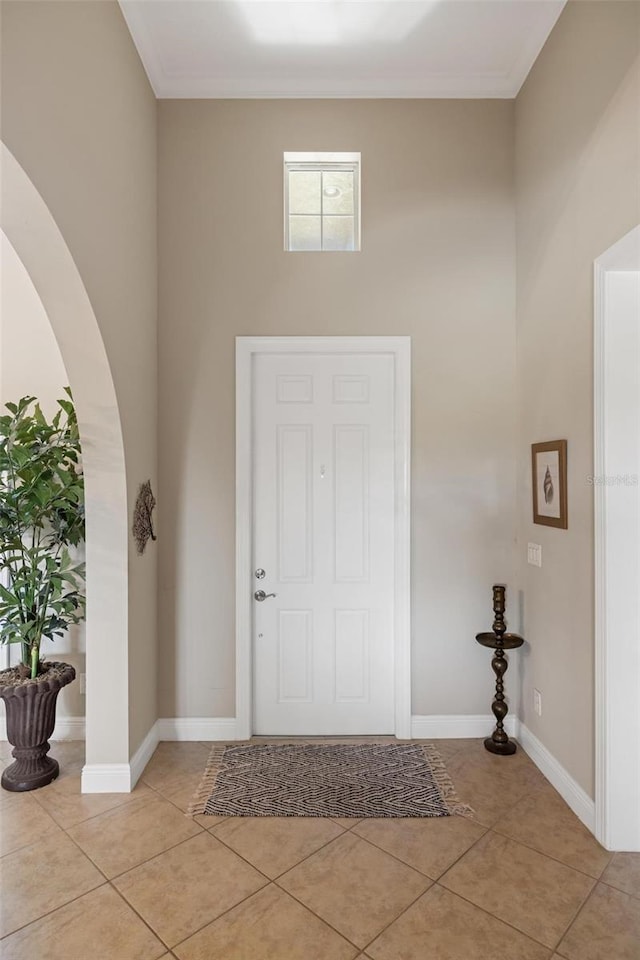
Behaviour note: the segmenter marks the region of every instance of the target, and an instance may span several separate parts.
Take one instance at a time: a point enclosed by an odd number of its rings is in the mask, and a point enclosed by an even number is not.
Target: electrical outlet
[[[79,676],[79,688],[81,696],[86,694],[86,673],[81,673]]]
[[[538,716],[542,716],[542,695],[540,691],[534,688],[534,711]]]
[[[528,564],[540,567],[542,566],[542,550],[541,545],[533,543],[528,543],[527,558]]]

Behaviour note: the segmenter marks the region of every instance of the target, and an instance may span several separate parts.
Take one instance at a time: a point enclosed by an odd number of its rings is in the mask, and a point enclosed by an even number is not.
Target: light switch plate
[[[540,567],[542,566],[542,549],[541,545],[533,543],[528,543],[528,549],[527,556],[528,564]]]
[[[542,695],[540,691],[534,688],[534,711],[538,716],[542,716]]]

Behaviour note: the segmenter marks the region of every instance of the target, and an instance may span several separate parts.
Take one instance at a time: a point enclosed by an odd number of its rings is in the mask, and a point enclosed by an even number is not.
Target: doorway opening
[[[331,716],[331,735],[358,733],[381,721],[399,738],[410,738],[411,703],[410,692],[410,337],[238,337],[236,345],[236,736],[244,740],[254,732],[257,713],[261,728],[272,721],[256,698],[255,682],[271,683],[274,732],[312,734],[313,726]],[[376,592],[364,555],[376,563],[376,554],[370,547],[374,537],[387,548],[376,553],[386,563],[388,600],[383,609],[389,623],[384,641],[370,626],[375,617]],[[271,646],[272,658],[265,661],[258,643]],[[389,696],[373,694],[389,682]],[[377,721],[377,702],[388,720]],[[389,414],[372,415],[372,403]],[[370,466],[380,456],[375,478]],[[314,648],[314,623],[320,623]]]
[[[609,850],[640,851],[640,589],[640,224],[595,261],[594,440],[595,574],[596,782],[595,810],[597,839]]]

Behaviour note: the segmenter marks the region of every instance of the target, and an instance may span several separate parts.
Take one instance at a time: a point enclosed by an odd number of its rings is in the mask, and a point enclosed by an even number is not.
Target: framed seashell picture
[[[533,523],[568,529],[567,501],[567,440],[557,440],[532,444],[532,481],[533,503]]]

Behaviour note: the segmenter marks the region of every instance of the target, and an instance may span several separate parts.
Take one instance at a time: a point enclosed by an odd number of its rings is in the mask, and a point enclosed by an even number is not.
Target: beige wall
[[[516,699],[522,662],[522,715],[527,725],[588,792],[593,791],[593,685],[592,488],[592,261],[639,220],[638,3],[569,3],[515,103],[517,223],[517,391],[515,385],[513,103],[499,101],[163,101],[159,111],[160,395],[160,650],[159,707],[155,701],[155,547],[140,560],[130,551],[130,747],[136,747],[157,716],[231,716],[234,711],[234,371],[234,336],[241,334],[409,334],[413,340],[413,713],[485,713],[492,689],[486,653],[474,645],[473,633],[490,623],[490,584],[508,581],[511,619],[516,629],[522,606],[527,649],[513,658],[510,692]],[[82,273],[110,358],[123,423],[130,501],[146,476],[156,480],[156,104],[116,3],[26,2],[2,4],[2,136],[48,203]],[[363,251],[356,255],[286,255],[282,250],[282,151],[323,149],[363,151]],[[560,436],[569,440],[569,531],[532,526],[530,515],[529,444]],[[541,571],[523,562],[529,539],[544,546]],[[531,711],[533,685],[543,693],[543,718]],[[513,533],[518,528],[518,579],[513,578]],[[519,511],[515,517],[516,425]]]
[[[0,231],[0,406],[5,415],[4,403],[17,401],[24,396],[36,396],[45,415],[50,419],[59,408],[56,401],[64,395],[64,387],[68,382],[66,370],[47,315],[28,273],[4,234]],[[54,642],[44,639],[41,651],[50,659],[58,659],[73,664],[78,676],[85,670],[85,623],[74,626]],[[65,687],[60,692],[57,709],[58,717],[82,717],[85,709],[84,698],[78,681]],[[15,644],[6,652],[12,664],[20,660],[19,644]],[[78,552],[83,559],[84,551],[83,545]],[[4,702],[0,709],[4,716]]]
[[[474,643],[474,634],[491,623],[491,583],[511,579],[515,517],[513,103],[502,101],[163,101],[159,102],[160,488],[163,507],[159,589],[159,626],[162,652],[158,708],[161,716],[230,716],[234,715],[234,339],[235,335],[411,335],[413,343],[413,713],[418,714],[487,714],[492,686],[488,655]],[[284,150],[361,150],[363,250],[357,254],[284,254],[282,247],[282,163]]]
[[[569,2],[516,101],[518,431],[518,552],[524,611],[524,632],[529,645],[524,658],[522,716],[527,726],[589,794],[594,796],[594,728],[593,491],[586,478],[593,473],[592,411],[593,401],[593,260],[640,221],[640,76],[639,69],[640,3]],[[568,531],[531,524],[530,443],[560,438],[568,439]],[[540,570],[526,565],[526,545],[529,540],[542,544],[543,565]],[[543,692],[543,717],[533,713],[533,687]]]
[[[111,366],[123,428],[130,518],[138,485],[149,477],[156,484],[157,378],[156,322],[156,102],[116,2],[36,2],[2,3],[2,137],[46,202],[74,258],[93,306]],[[129,745],[132,753],[156,719],[156,552],[153,545],[141,559],[129,543],[129,676],[130,694]]]

